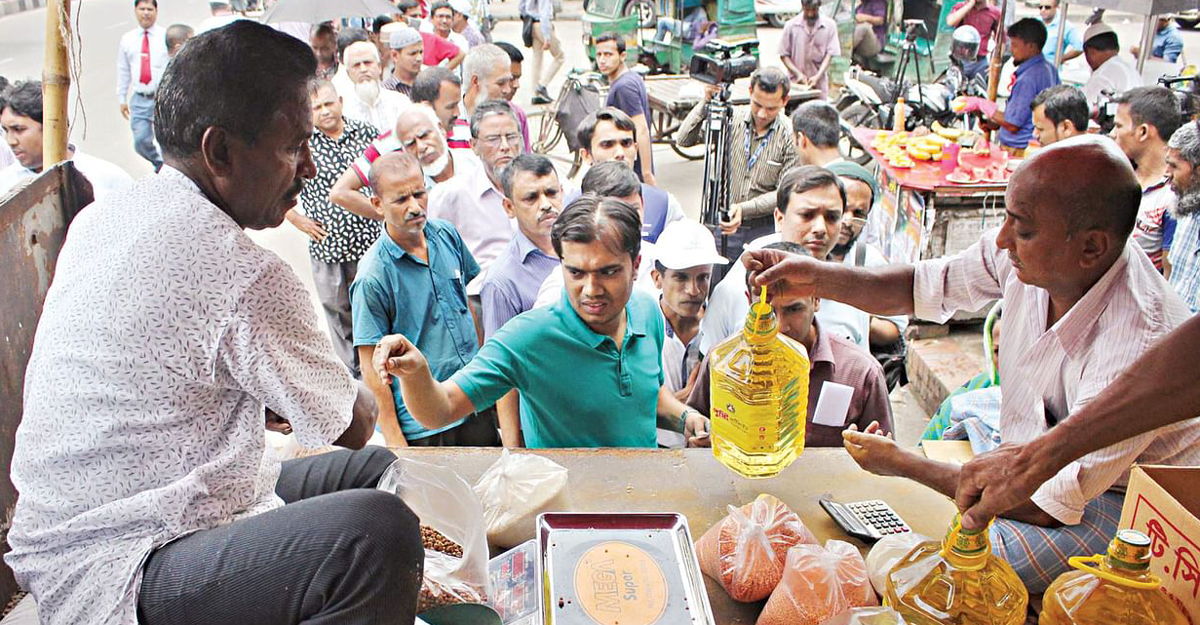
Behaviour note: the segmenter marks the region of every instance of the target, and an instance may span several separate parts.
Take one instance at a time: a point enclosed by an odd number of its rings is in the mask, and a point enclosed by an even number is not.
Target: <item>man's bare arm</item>
[[[524,447],[521,431],[519,405],[519,391],[513,389],[496,403],[497,415],[501,432],[501,439],[504,447],[516,448]]]
[[[652,167],[652,143],[653,139],[647,119],[643,113],[632,117],[636,131],[636,137],[639,159],[641,163],[643,180],[648,184],[656,187],[656,181],[653,174]]]
[[[396,334],[384,337],[377,346],[371,364],[383,385],[390,384],[391,376],[398,377],[404,404],[412,417],[426,429],[436,429],[445,427],[465,417],[476,409],[457,384],[451,381],[439,382],[434,379],[423,354],[403,335]]]
[[[385,441],[389,447],[408,447],[407,441],[403,434],[396,410],[394,397],[389,386],[382,383],[377,372],[370,366],[363,366],[362,371],[363,381],[372,392],[378,406],[378,413],[377,424],[384,437]],[[374,346],[367,345],[357,347],[360,363],[369,363],[373,362]]]
[[[1179,363],[1193,362],[1200,351],[1200,317],[1192,317],[1149,349],[1106,389],[1074,414],[1040,437],[1022,446],[1008,446],[980,456],[965,464],[956,495],[957,506],[964,511],[964,527],[982,527],[991,518],[1029,496],[1068,464],[1087,454],[1152,430],[1200,415],[1200,381],[1193,368],[1180,370]]]
[[[913,288],[914,282],[914,267],[910,265],[892,265],[880,267],[862,268],[820,261],[811,257],[795,255],[778,250],[753,250],[745,252],[742,259],[755,285],[768,285],[804,296],[811,295],[844,303],[874,315],[912,314],[914,310]]]
[[[465,52],[461,51],[457,54],[454,58],[450,59],[445,67],[448,69],[453,70],[457,68],[463,61],[465,57]]]
[[[331,189],[329,197],[331,202],[354,214],[377,220],[382,220],[383,216],[381,212],[376,209],[368,198],[359,191],[364,185],[353,167],[349,167],[339,178]]]
[[[356,399],[353,406],[351,423],[344,433],[333,444],[352,449],[362,449],[374,433],[377,415],[377,409],[376,402],[372,393],[364,384],[358,382]]]

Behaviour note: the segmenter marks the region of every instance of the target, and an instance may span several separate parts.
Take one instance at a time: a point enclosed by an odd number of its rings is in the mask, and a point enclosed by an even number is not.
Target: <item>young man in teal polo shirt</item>
[[[445,380],[466,365],[478,351],[478,337],[464,287],[481,271],[452,224],[426,218],[427,195],[419,162],[408,152],[391,152],[374,161],[368,181],[374,193],[371,201],[384,216],[384,231],[360,260],[358,274],[350,289],[354,341],[361,362],[371,363],[376,343],[386,335],[400,334],[408,337],[428,355],[428,369],[438,380]],[[429,429],[411,417],[397,386],[384,383],[373,371],[364,372],[364,380],[375,395],[380,412],[376,422],[390,446],[488,446],[500,444],[494,421],[494,411],[482,412],[492,404],[482,404],[477,414],[468,416],[474,409]]]
[[[679,401],[664,387],[661,360],[663,321],[652,298],[632,291],[641,243],[640,222],[636,208],[618,200],[585,195],[565,208],[552,229],[552,243],[562,262],[565,288],[558,304],[521,313],[497,331],[468,365],[444,382],[436,381],[424,354],[402,335],[385,336],[374,351],[373,374],[385,379],[395,375],[410,414],[426,427],[442,427],[481,407],[490,405],[514,387],[520,391],[521,431],[526,447],[656,447],[656,425],[685,433],[690,445],[708,445],[708,420]]]

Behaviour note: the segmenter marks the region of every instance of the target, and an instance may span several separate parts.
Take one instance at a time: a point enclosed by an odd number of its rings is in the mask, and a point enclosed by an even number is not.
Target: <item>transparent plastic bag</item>
[[[488,597],[488,550],[482,505],[469,484],[451,469],[401,457],[387,469],[379,481],[378,489],[400,496],[418,518],[423,528],[431,528],[462,549],[462,557],[457,557],[432,548],[425,536],[427,530],[422,530],[425,545],[424,578],[418,601],[418,613],[437,607],[457,603],[483,603]]]
[[[907,621],[897,612],[889,607],[865,607],[863,608],[855,608],[837,615],[826,621],[821,625],[907,625]]]
[[[491,545],[504,548],[510,548],[533,538],[535,533],[535,522],[538,514],[548,511],[565,511],[570,508],[567,493],[568,470],[550,459],[533,454],[511,453],[506,448],[498,460],[486,470],[474,487],[474,491],[480,498],[483,508],[488,540]]]
[[[789,550],[782,579],[767,601],[757,621],[757,625],[819,625],[828,619],[856,607],[878,606],[877,598],[868,580],[865,563],[857,548],[843,541],[829,540],[825,546],[802,544]]]
[[[888,535],[879,540],[871,549],[866,558],[866,565],[869,579],[875,591],[880,595],[886,594],[886,579],[888,574],[898,561],[919,544],[929,541],[928,537],[912,532]]]
[[[796,514],[781,501],[773,496],[762,494],[750,503],[738,508],[729,505],[729,515],[710,528],[695,544],[701,569],[706,575],[720,583],[733,600],[743,602],[758,601],[770,595],[783,576],[783,568],[789,549],[798,544],[816,544],[817,540]]]

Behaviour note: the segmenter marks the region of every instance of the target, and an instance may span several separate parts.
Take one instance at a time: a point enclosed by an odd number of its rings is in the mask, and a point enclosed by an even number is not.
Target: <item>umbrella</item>
[[[398,12],[395,6],[386,0],[278,0],[262,17],[263,23],[280,22],[297,22],[318,23],[348,17],[359,17],[372,18],[382,15],[390,15]]]

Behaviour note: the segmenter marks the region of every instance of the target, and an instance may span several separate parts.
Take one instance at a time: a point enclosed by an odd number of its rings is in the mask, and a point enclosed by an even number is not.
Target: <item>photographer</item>
[[[774,232],[775,191],[781,174],[798,162],[791,126],[784,112],[791,83],[784,71],[778,68],[760,68],[750,77],[750,105],[733,108],[728,132],[732,133],[728,175],[730,194],[729,218],[721,223],[719,234],[727,235],[726,256],[732,260],[740,256],[745,243],[758,237]],[[690,147],[703,141],[708,102],[717,91],[717,87],[709,87],[704,100],[698,103],[684,120],[674,138],[680,146]]]

